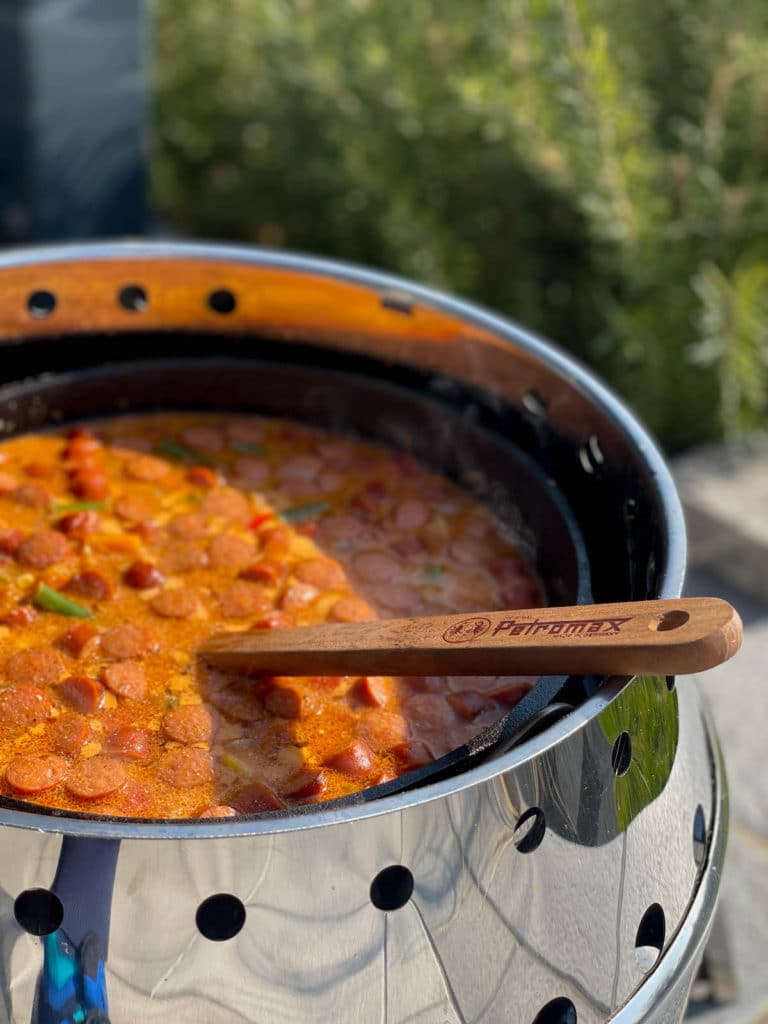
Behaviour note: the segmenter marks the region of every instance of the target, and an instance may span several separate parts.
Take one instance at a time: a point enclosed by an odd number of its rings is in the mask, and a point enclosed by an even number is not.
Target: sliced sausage
[[[69,627],[59,642],[65,651],[75,657],[79,657],[84,654],[85,649],[97,636],[97,630],[92,624],[85,622],[78,622]]]
[[[152,502],[138,495],[127,493],[118,497],[114,504],[114,512],[120,519],[132,523],[144,523],[152,519],[155,513],[155,509]]]
[[[168,530],[173,536],[183,540],[200,540],[208,535],[208,518],[199,512],[188,512],[176,516],[168,522]]]
[[[163,730],[170,739],[186,744],[208,743],[212,737],[213,721],[210,711],[202,705],[196,704],[178,706],[168,711],[163,718],[162,724]]]
[[[295,688],[285,685],[272,685],[266,688],[263,699],[264,706],[268,713],[280,718],[291,719],[299,719],[302,715],[302,696]]]
[[[97,601],[109,600],[113,595],[115,589],[109,579],[103,574],[95,570],[85,570],[72,577],[65,589],[75,594]]]
[[[61,715],[49,725],[49,734],[52,746],[59,754],[71,756],[76,755],[89,740],[91,732],[88,720],[81,715],[74,713],[66,713]]]
[[[421,536],[414,534],[410,534],[403,537],[400,537],[392,542],[391,547],[397,554],[406,559],[422,554],[428,549],[428,546]]]
[[[413,586],[406,583],[392,582],[390,583],[381,583],[371,587],[368,592],[370,596],[378,605],[391,611],[406,614],[417,614],[423,602],[420,592]]]
[[[128,623],[112,627],[103,634],[101,640],[101,648],[106,657],[117,660],[121,660],[142,657],[157,650],[158,644],[154,633],[147,627],[133,623]]]
[[[429,764],[435,760],[427,744],[422,741],[417,740],[396,744],[390,751],[404,771],[410,771]]]
[[[258,485],[263,483],[271,474],[271,468],[269,463],[261,458],[249,456],[243,456],[235,460],[232,472],[234,476],[243,480],[252,485]]]
[[[35,483],[26,483],[19,486],[12,494],[12,499],[18,504],[29,507],[46,508],[52,503],[52,497],[49,491],[40,485]]]
[[[56,521],[56,529],[69,537],[81,540],[86,538],[90,534],[96,532],[100,525],[101,519],[98,513],[92,510],[84,510],[65,514]]]
[[[318,797],[324,793],[328,785],[328,775],[323,769],[309,769],[300,773],[289,782],[285,790],[285,795],[291,799],[300,800]]]
[[[325,761],[327,766],[337,771],[357,777],[363,776],[370,771],[374,763],[373,755],[367,744],[359,739],[355,739],[345,748]]]
[[[141,590],[149,589],[160,586],[166,579],[157,566],[150,562],[137,559],[125,572],[123,578],[126,584],[134,589]]]
[[[492,692],[493,698],[500,703],[508,707],[513,707],[517,705],[528,692],[531,689],[532,681],[522,680],[516,683],[511,683]]]
[[[70,543],[63,534],[55,530],[44,530],[33,534],[22,541],[17,550],[15,556],[19,563],[25,566],[39,570],[44,569],[63,561],[72,556],[73,552]]]
[[[354,688],[354,695],[368,705],[374,707],[383,707],[390,701],[390,680],[386,677],[380,677],[364,676],[359,679]]]
[[[184,444],[199,451],[210,452],[217,452],[222,450],[225,446],[224,432],[216,426],[200,424],[186,428],[181,435]]]
[[[251,538],[225,534],[216,537],[209,546],[209,558],[210,566],[215,569],[239,569],[247,565],[253,559],[255,551],[255,541]]]
[[[133,661],[118,661],[104,668],[102,678],[105,685],[110,691],[121,697],[129,699],[142,699],[147,693],[147,681],[143,667],[140,663]]]
[[[210,491],[202,499],[200,509],[205,515],[220,517],[236,521],[244,521],[248,519],[250,510],[248,501],[241,493],[233,488],[218,488]]]
[[[252,563],[242,569],[239,574],[242,579],[274,586],[279,585],[287,574],[287,569],[284,563],[268,559]]]
[[[102,685],[96,680],[88,676],[68,676],[58,686],[58,691],[65,702],[76,710],[86,714],[98,711],[104,703],[105,694]]]
[[[201,465],[193,467],[186,471],[185,478],[187,481],[195,486],[202,487],[208,489],[212,488],[218,485],[221,480],[215,470],[207,466]]]
[[[289,627],[295,625],[294,619],[285,612],[279,610],[275,610],[270,612],[265,616],[253,623],[253,628],[258,629],[269,629]]]
[[[279,474],[282,479],[299,479],[309,481],[315,479],[323,466],[322,460],[316,456],[308,454],[297,454],[280,460]]]
[[[323,518],[320,528],[322,535],[332,541],[351,541],[360,536],[365,530],[364,524],[357,518],[348,514],[337,514],[327,516]]]
[[[421,501],[417,499],[406,499],[396,506],[394,512],[394,524],[397,529],[406,530],[416,530],[425,525],[430,517],[429,508]]]
[[[4,471],[0,471],[0,496],[4,496],[15,491],[18,486],[18,479],[12,474]]]
[[[163,781],[178,788],[189,788],[211,782],[213,777],[213,763],[209,753],[196,747],[183,747],[164,752],[157,766],[157,775]]]
[[[48,647],[30,649],[19,652],[8,659],[5,666],[5,673],[11,682],[21,684],[49,685],[59,681],[66,669],[66,665],[61,655],[55,649]]]
[[[269,560],[279,560],[287,553],[291,545],[291,535],[285,528],[279,527],[274,527],[260,532],[259,537],[262,547],[262,555]]]
[[[124,469],[125,475],[130,479],[142,482],[153,483],[163,480],[171,472],[171,466],[167,461],[150,455],[137,455],[127,461]]]
[[[4,615],[0,621],[2,624],[14,627],[28,627],[39,617],[39,613],[35,607],[31,605],[19,605]]]
[[[407,721],[400,714],[379,707],[360,712],[357,722],[357,735],[362,739],[375,751],[386,751],[398,743],[406,741],[408,737]]]
[[[5,777],[9,786],[17,792],[25,794],[41,793],[57,786],[66,778],[69,766],[67,761],[63,757],[53,754],[22,755],[11,761],[6,770]]]
[[[24,472],[27,476],[40,479],[44,479],[50,477],[53,473],[53,467],[48,463],[40,461],[32,461],[24,465]]]
[[[266,588],[258,584],[245,581],[237,581],[219,595],[219,605],[221,613],[225,618],[249,618],[267,610],[271,603],[270,597]]]
[[[0,726],[20,728],[27,728],[50,718],[53,708],[53,703],[45,692],[32,685],[20,685],[6,688],[0,691]]]
[[[328,590],[341,587],[346,583],[346,575],[341,565],[332,559],[322,558],[314,558],[299,563],[294,570],[295,577],[300,581],[311,585],[321,590]]]
[[[24,532],[18,529],[12,528],[0,528],[0,552],[7,555],[14,555],[25,538]]]
[[[198,570],[207,566],[208,562],[208,553],[199,543],[188,543],[176,542],[166,546],[160,556],[160,567],[162,572],[169,575],[181,574]]]
[[[193,592],[180,588],[163,591],[154,597],[150,603],[151,609],[158,615],[165,618],[180,619],[187,619],[195,614],[199,606],[197,598]]]
[[[81,499],[101,501],[109,495],[109,482],[105,472],[96,468],[92,469],[81,469],[71,475],[69,482],[69,488],[73,495]]]
[[[453,710],[442,693],[417,693],[408,697],[403,703],[403,712],[409,721],[413,734],[424,733],[445,733],[455,721]]]
[[[66,789],[76,797],[83,799],[95,799],[106,796],[118,790],[125,784],[127,777],[126,769],[122,762],[114,758],[102,755],[98,755],[80,762],[72,769],[66,781]]]
[[[307,583],[297,582],[288,588],[280,600],[280,608],[285,611],[290,612],[299,610],[308,606],[319,596],[320,592],[317,587]]]
[[[205,809],[205,810],[198,814],[198,818],[219,818],[236,816],[237,813],[235,809],[227,805],[215,805]]]
[[[229,803],[238,812],[244,814],[254,814],[269,811],[283,809],[285,804],[269,787],[259,782],[253,782],[239,788],[229,795]]]
[[[493,700],[489,699],[488,695],[474,691],[463,691],[446,696],[448,701],[456,712],[461,717],[467,721],[473,721],[480,713],[493,707]]]
[[[264,440],[264,425],[258,421],[252,420],[230,420],[226,425],[225,430],[228,438],[248,444],[260,445]]]
[[[146,729],[130,726],[123,726],[114,730],[107,735],[104,742],[104,748],[105,752],[114,756],[142,763],[146,763],[153,760],[158,754],[158,741],[152,732]]]
[[[373,608],[360,598],[350,597],[341,599],[334,604],[329,613],[329,620],[337,622],[357,622],[375,620],[377,616]]]
[[[360,579],[369,583],[385,583],[397,578],[401,571],[401,565],[399,561],[392,553],[385,550],[371,550],[362,551],[354,557],[353,564],[355,572]]]

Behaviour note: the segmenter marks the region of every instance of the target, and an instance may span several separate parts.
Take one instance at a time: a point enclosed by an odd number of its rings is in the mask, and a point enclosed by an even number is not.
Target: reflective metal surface
[[[197,1022],[406,1022],[528,1022],[553,998],[570,999],[581,1022],[605,1022],[623,1006],[621,1021],[647,1018],[631,1015],[632,996],[663,976],[670,944],[691,930],[690,907],[701,899],[702,870],[694,857],[693,827],[697,806],[703,806],[709,837],[705,889],[716,885],[722,848],[718,815],[722,792],[706,726],[693,688],[685,683],[670,693],[663,678],[634,679],[610,707],[629,707],[636,735],[664,735],[667,720],[680,718],[677,751],[659,794],[650,782],[659,752],[638,746],[625,776],[615,777],[603,714],[590,718],[551,749],[526,758],[503,773],[444,797],[362,820],[300,831],[202,841],[122,841],[117,861],[106,977],[111,1019],[116,1024],[160,1021]],[[22,890],[52,885],[62,840],[53,834],[5,828],[0,835],[3,869],[1,913],[3,997],[8,1021],[30,1021],[42,956],[41,940],[20,930],[12,906]],[[246,907],[245,925],[232,939],[214,942],[201,936],[195,921],[201,902],[218,893],[234,894]],[[639,924],[652,904],[662,907],[666,929],[660,965],[649,978],[637,958],[635,946]],[[371,903],[371,885],[381,870],[401,864],[413,875],[413,894],[402,907],[385,912]],[[69,888],[86,906],[96,898],[88,849],[84,845],[81,886]],[[522,837],[515,830],[522,815],[536,807],[547,825]],[[622,819],[620,783],[633,787],[636,802],[631,820]],[[65,904],[62,931],[75,932],[83,906]],[[695,923],[705,930],[713,905],[711,892]]]

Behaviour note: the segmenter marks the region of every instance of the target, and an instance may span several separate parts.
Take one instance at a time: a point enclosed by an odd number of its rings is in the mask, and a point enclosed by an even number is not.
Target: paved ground
[[[731,813],[729,841],[712,953],[712,966],[715,976],[730,963],[734,986],[732,997],[719,1006],[703,1005],[696,1015],[697,1024],[768,1024],[768,578],[762,591],[754,585],[749,588],[752,597],[714,575],[710,569],[696,569],[689,574],[688,594],[724,596],[738,608],[745,625],[744,647],[731,662],[696,678],[711,705],[725,758],[729,784]],[[728,998],[728,977],[719,977],[722,996]],[[768,480],[768,464],[764,469]]]

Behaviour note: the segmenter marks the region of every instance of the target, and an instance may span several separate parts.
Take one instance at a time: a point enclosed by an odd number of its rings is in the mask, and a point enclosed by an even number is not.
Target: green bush
[[[327,254],[397,271],[473,298],[543,333],[587,361],[624,395],[671,451],[723,434],[734,434],[765,422],[768,398],[768,4],[763,0],[425,0],[409,4],[396,0],[155,0],[156,108],[152,167],[156,207],[164,218],[189,235],[223,237]]]

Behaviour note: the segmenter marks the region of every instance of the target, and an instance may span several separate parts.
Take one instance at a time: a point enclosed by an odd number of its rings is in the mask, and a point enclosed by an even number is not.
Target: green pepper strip
[[[171,440],[165,440],[157,443],[154,447],[155,452],[171,459],[195,463],[193,464],[213,465],[212,460],[188,447]]]
[[[329,507],[327,502],[316,502],[290,508],[280,512],[281,517],[285,520],[292,523],[299,522],[315,518],[321,515],[327,511]]]
[[[102,501],[81,501],[56,505],[55,510],[56,514],[84,511],[105,511],[107,507],[106,503]]]
[[[258,456],[265,455],[267,451],[263,446],[233,439],[230,443],[230,447],[234,450],[244,454],[249,454]]]
[[[37,589],[32,599],[33,603],[41,609],[72,617],[83,618],[91,618],[94,614],[89,610],[68,599],[57,591],[41,583]]]

